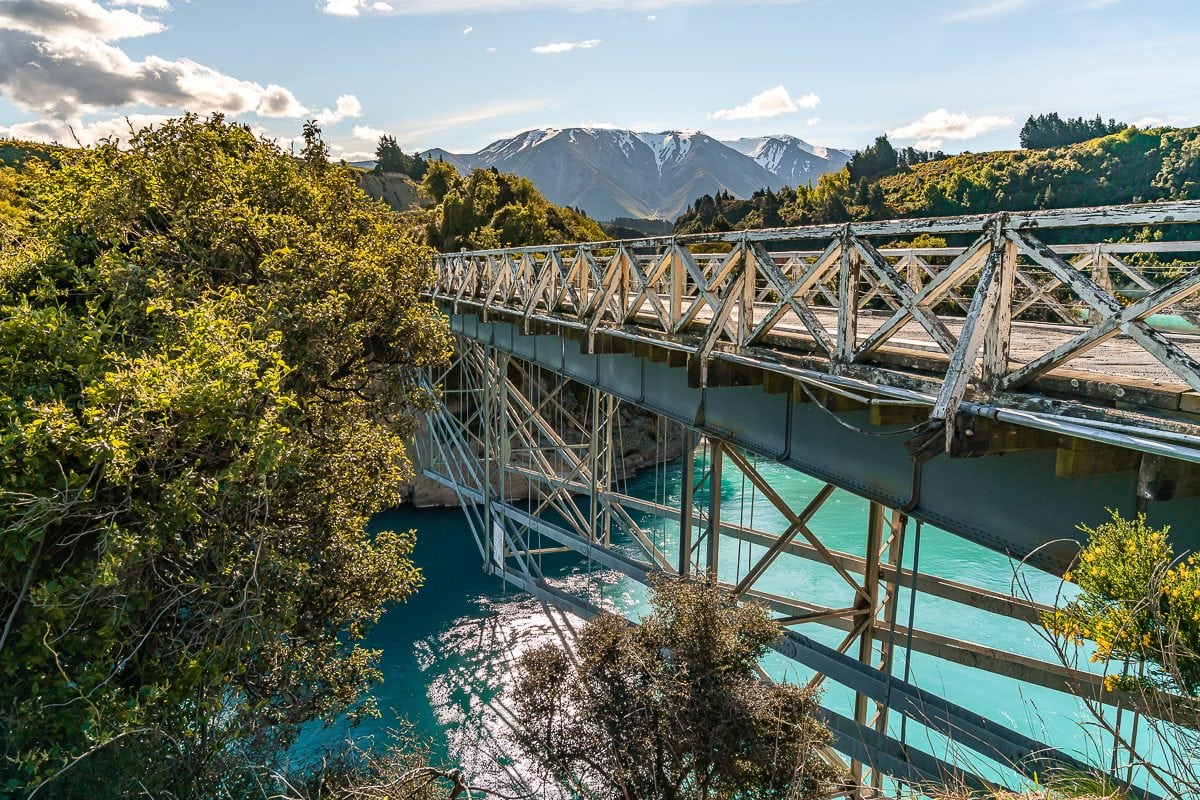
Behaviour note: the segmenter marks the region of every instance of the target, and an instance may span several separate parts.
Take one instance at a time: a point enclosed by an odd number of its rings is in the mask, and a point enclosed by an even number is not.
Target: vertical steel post
[[[599,542],[599,517],[600,467],[602,442],[600,406],[602,399],[600,390],[594,387],[589,390],[590,420],[591,435],[588,442],[588,465],[590,477],[589,515],[588,519],[589,533],[593,542]]]
[[[884,506],[872,500],[869,507],[867,531],[866,559],[863,583],[863,591],[856,600],[855,606],[860,610],[856,616],[856,626],[859,630],[859,661],[873,667],[875,623],[878,605],[880,561],[883,540]],[[868,724],[869,698],[864,694],[856,692],[854,717],[857,724],[864,726]],[[851,764],[851,774],[854,784],[861,789],[864,765],[855,759]]]
[[[483,345],[482,352],[481,373],[479,377],[479,390],[482,394],[482,415],[481,424],[483,439],[483,485],[481,489],[483,500],[483,518],[485,561],[485,570],[491,574],[494,565],[492,503],[491,489],[492,481],[492,440],[493,412],[491,371],[490,367],[492,354],[490,345]]]
[[[715,581],[718,575],[719,557],[719,534],[721,518],[721,486],[724,443],[720,440],[710,439],[711,447],[711,460],[709,472],[709,507],[708,511],[706,572]]]
[[[613,429],[616,416],[616,397],[605,393],[604,398],[606,402],[603,439],[605,443],[603,470],[600,481],[600,488],[607,490],[614,484],[614,438]],[[603,519],[603,542],[606,547],[611,546],[612,515],[607,507],[600,509]]]
[[[683,426],[683,455],[680,518],[680,533],[678,571],[681,577],[687,577],[691,569],[691,557],[693,526],[693,513],[695,470],[694,461],[695,436],[690,428]]]
[[[846,225],[841,236],[841,248],[838,278],[838,299],[839,303],[838,334],[835,363],[841,365],[850,363],[857,345],[857,323],[860,286],[860,263],[858,252],[854,249],[850,225]]]

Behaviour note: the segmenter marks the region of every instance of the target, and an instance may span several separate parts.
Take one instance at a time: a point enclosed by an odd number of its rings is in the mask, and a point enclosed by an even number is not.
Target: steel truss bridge
[[[925,630],[897,618],[902,594],[936,597],[982,614],[1037,625],[1047,607],[1017,591],[994,591],[907,567],[902,556],[923,522],[1061,576],[1077,550],[1078,524],[1103,522],[1108,507],[1170,525],[1177,551],[1196,550],[1200,500],[1200,318],[1191,302],[1200,289],[1200,241],[1180,241],[1180,225],[1200,223],[1200,203],[1191,202],[807,227],[456,253],[438,256],[430,296],[449,316],[458,344],[453,367],[429,378],[443,393],[418,449],[424,475],[455,490],[489,571],[555,605],[588,617],[599,610],[595,599],[566,591],[542,574],[541,554],[566,551],[645,584],[658,575],[712,575],[736,598],[767,604],[786,631],[776,650],[854,694],[853,714],[825,714],[859,796],[879,791],[886,781],[988,783],[983,777],[897,737],[896,728],[910,720],[977,756],[1029,775],[1095,766],[945,698],[937,686],[918,686],[898,666],[905,650],[1142,715],[1155,715],[1154,700],[1106,690],[1101,676],[986,644]],[[657,438],[685,441],[680,497],[636,496],[622,487],[623,427],[631,411],[656,415]],[[836,604],[817,604],[799,584],[785,593],[764,591],[759,581],[780,558],[802,558],[834,573],[844,598]],[[844,492],[869,502],[860,554],[835,550],[813,518]],[[758,529],[723,504],[719,486],[733,477],[787,521],[783,532]],[[817,479],[808,498],[783,497],[761,467],[775,461]],[[722,563],[720,544],[735,539],[756,554],[749,565]],[[1133,793],[1150,798],[1171,792],[1150,776]],[[803,633],[816,625],[841,634],[835,647]],[[939,236],[947,246],[907,246]],[[1108,243],[1137,231],[1136,242]]]

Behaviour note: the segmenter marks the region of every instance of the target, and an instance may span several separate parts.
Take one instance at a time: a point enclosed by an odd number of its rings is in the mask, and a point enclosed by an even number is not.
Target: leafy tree
[[[1101,702],[1084,702],[1092,725],[1104,733],[1095,742],[1108,750],[1102,761],[1129,764],[1147,777],[1150,789],[1180,800],[1200,796],[1200,700],[1200,565],[1200,558],[1194,553],[1177,554],[1168,536],[1169,528],[1152,528],[1142,513],[1129,520],[1112,511],[1110,520],[1096,527],[1080,526],[1088,539],[1064,579],[1077,585],[1078,594],[1044,616],[1043,621],[1061,664],[1077,670],[1084,647],[1095,645],[1089,660],[1103,664],[1106,688],[1121,690],[1132,697],[1123,704],[1151,709],[1142,719],[1144,733],[1132,738],[1118,726]]]
[[[436,202],[437,206],[426,211],[410,213],[407,218],[429,244],[443,251],[554,243],[603,240],[608,237],[598,225],[575,210],[553,205],[547,201],[527,178],[491,170],[477,169],[462,177],[452,166],[442,161],[433,161],[422,183],[422,193]]]
[[[1130,126],[1111,118],[1106,124],[1099,114],[1094,119],[1086,120],[1082,117],[1063,120],[1057,112],[1035,116],[1030,116],[1020,131],[1019,138],[1022,149],[1040,149],[1065,146],[1120,132]]]
[[[395,137],[384,133],[380,138],[376,150],[376,172],[404,174],[418,181],[422,180],[428,168],[427,162],[422,159],[419,154],[406,155],[398,145]]]
[[[877,137],[872,145],[854,154],[847,166],[851,182],[874,178],[896,168],[898,164],[897,153],[885,134]]]
[[[440,159],[431,163],[422,181],[422,191],[436,203],[442,203],[446,195],[459,179],[458,173],[453,166]]]
[[[111,144],[61,153],[61,166],[30,162],[18,179],[30,212],[27,227],[0,250],[0,597],[0,792],[19,792],[51,779],[55,797],[121,796],[122,787],[156,796],[231,797],[259,780],[230,761],[271,764],[307,720],[372,713],[363,691],[380,677],[361,638],[388,603],[406,599],[419,585],[410,532],[364,533],[369,515],[398,501],[400,483],[412,473],[405,449],[427,400],[414,371],[444,359],[449,344],[443,317],[416,294],[428,278],[430,251],[412,243],[394,214],[363,196],[345,170],[329,164],[317,125],[305,125],[305,149],[298,160],[225,119],[188,116],[135,134],[124,151]]]
[[[1129,521],[1113,511],[1111,520],[1095,528],[1081,526],[1088,540],[1065,579],[1079,586],[1079,596],[1047,616],[1044,623],[1051,632],[1079,644],[1086,639],[1097,644],[1093,661],[1122,661],[1128,658],[1154,667],[1139,678],[1114,673],[1107,678],[1110,687],[1137,688],[1137,682],[1149,680],[1173,692],[1200,696],[1200,559],[1194,554],[1178,559],[1167,537],[1168,528],[1150,528],[1143,513]]]
[[[728,594],[711,584],[666,579],[653,587],[653,612],[635,627],[616,615],[604,614],[588,622],[579,635],[574,656],[551,644],[527,653],[518,663],[514,699],[522,747],[559,780],[590,797],[689,800],[707,798],[818,798],[830,796],[841,775],[822,758],[819,749],[830,741],[830,734],[816,718],[817,695],[809,689],[787,684],[769,684],[758,679],[754,666],[780,631],[763,608],[737,605]]]
[[[384,172],[399,173],[406,171],[405,157],[394,136],[384,134],[380,136],[376,150],[377,170]]]

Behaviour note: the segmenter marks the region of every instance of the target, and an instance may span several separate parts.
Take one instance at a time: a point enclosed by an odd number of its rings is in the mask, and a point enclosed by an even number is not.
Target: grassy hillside
[[[59,155],[66,149],[60,146],[14,140],[0,139],[0,167],[18,167],[31,158],[35,158],[56,163]]]
[[[1063,148],[966,154],[942,161],[921,164],[879,178],[887,209],[900,216],[923,216],[1005,210],[1072,207],[1200,198],[1200,128],[1143,130],[1129,128],[1118,133]]]
[[[967,154],[895,169],[864,185],[852,185],[845,171],[823,176],[816,186],[759,193],[747,201],[723,196],[700,198],[675,224],[676,233],[907,217],[916,217],[1192,199],[1200,199],[1200,132],[1200,128],[1129,130],[1061,148]]]

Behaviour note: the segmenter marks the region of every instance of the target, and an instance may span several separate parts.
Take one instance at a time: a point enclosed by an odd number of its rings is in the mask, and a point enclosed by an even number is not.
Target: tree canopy
[[[556,779],[592,798],[682,800],[778,798],[805,800],[830,796],[841,776],[821,755],[820,748],[831,740],[828,730],[816,719],[817,694],[800,686],[762,682],[754,671],[758,660],[780,633],[764,608],[738,605],[727,593],[710,583],[666,580],[653,587],[653,612],[634,627],[621,617],[604,613],[586,624],[578,636],[574,656],[551,644],[530,651],[518,662],[514,698],[521,746]]]
[[[897,153],[885,134],[877,137],[872,145],[862,150],[855,152],[847,165],[850,181],[855,182],[876,177],[896,168],[898,164]]]
[[[529,179],[491,169],[476,169],[461,177],[451,164],[438,160],[430,162],[422,184],[422,192],[435,203],[433,208],[408,214],[412,225],[420,230],[430,245],[444,252],[466,249],[481,249],[513,246],[605,240],[607,236],[598,224],[577,211],[549,203]]]
[[[417,154],[405,154],[399,146],[394,136],[383,133],[380,137],[376,150],[376,170],[385,173],[397,173],[406,175],[414,180],[419,181],[424,177],[428,166],[426,161]]]
[[[136,133],[123,148],[113,142],[61,153],[59,165],[29,161],[21,172],[0,175],[0,215],[0,583],[0,794],[21,792],[52,778],[54,796],[98,798],[143,786],[154,796],[226,797],[259,778],[231,767],[231,759],[274,758],[307,720],[372,712],[363,691],[378,678],[374,653],[362,647],[362,636],[388,603],[406,599],[421,581],[410,559],[411,531],[364,532],[369,515],[398,501],[401,482],[411,474],[406,448],[427,398],[415,370],[446,358],[449,342],[444,318],[417,294],[429,277],[430,251],[411,240],[393,212],[363,196],[345,170],[330,164],[317,126],[308,124],[300,159],[220,118],[187,117]]]
[[[1020,130],[1019,139],[1022,149],[1043,149],[1073,144],[1116,133],[1130,127],[1127,123],[1119,122],[1115,119],[1109,119],[1107,124],[1099,114],[1093,119],[1089,120],[1082,117],[1063,120],[1057,112],[1029,117]]]
[[[1200,128],[1148,130],[1125,128],[1116,133],[1057,149],[989,152],[946,157],[942,154],[899,151],[896,168],[875,177],[852,182],[849,169],[821,176],[815,185],[758,193],[746,200],[724,197],[702,197],[675,223],[676,234],[716,231],[713,221],[718,212],[732,229],[902,217],[919,217],[1036,209],[1080,207],[1141,202],[1200,199]],[[1183,226],[1177,226],[1174,235],[1194,235]]]

